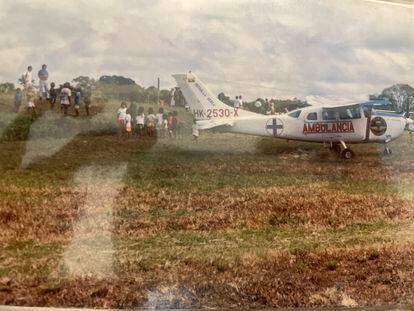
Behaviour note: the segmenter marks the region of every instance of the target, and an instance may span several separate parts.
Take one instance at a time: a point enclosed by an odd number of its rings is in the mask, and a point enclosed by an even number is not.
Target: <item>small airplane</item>
[[[391,104],[385,100],[373,100],[362,102],[332,103],[315,100],[310,101],[310,106],[298,109],[279,115],[265,115],[229,106],[218,99],[210,92],[195,74],[190,72],[186,74],[177,74],[173,75],[185,98],[196,121],[197,126],[200,130],[216,128],[228,132],[262,136],[269,136],[281,139],[323,143],[339,153],[343,159],[351,159],[355,154],[346,144],[369,143],[384,143],[384,155],[390,155],[392,151],[386,144],[402,135],[405,129],[413,130],[414,121],[402,112],[402,114],[376,109]]]

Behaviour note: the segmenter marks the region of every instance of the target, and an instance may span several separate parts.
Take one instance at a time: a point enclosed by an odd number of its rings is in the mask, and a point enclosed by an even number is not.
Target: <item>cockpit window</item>
[[[317,112],[312,112],[307,115],[307,120],[317,120]]]
[[[301,110],[296,110],[292,112],[287,115],[294,118],[298,118],[300,116],[301,112]]]

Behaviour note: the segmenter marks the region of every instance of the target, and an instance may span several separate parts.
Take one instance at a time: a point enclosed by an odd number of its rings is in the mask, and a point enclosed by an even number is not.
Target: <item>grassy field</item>
[[[240,135],[202,132],[199,143],[195,145],[186,129],[179,139],[127,139],[113,132],[115,111],[119,103],[111,101],[102,105],[92,119],[68,117],[64,119],[56,112],[48,112],[29,122],[29,128],[24,140],[8,139],[6,135],[26,117],[5,112],[0,150],[0,304],[49,306],[132,307],[194,307],[251,308],[378,305],[414,302],[414,222],[414,181],[413,142],[408,134],[391,144],[394,154],[386,158],[382,156],[382,145],[354,145],[355,159],[346,162],[320,145],[280,141]],[[178,110],[188,129],[191,118],[183,109]],[[7,112],[7,104],[0,107]]]

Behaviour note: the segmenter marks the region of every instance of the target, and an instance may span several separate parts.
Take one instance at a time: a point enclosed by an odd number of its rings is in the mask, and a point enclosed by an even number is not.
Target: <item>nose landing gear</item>
[[[385,156],[388,156],[392,154],[392,150],[388,147],[385,146],[383,153]]]
[[[387,142],[388,144],[391,140],[391,136],[388,137],[387,135],[387,138],[384,143],[384,148],[383,155],[386,156],[390,156],[392,154],[392,150],[388,147],[387,146]]]

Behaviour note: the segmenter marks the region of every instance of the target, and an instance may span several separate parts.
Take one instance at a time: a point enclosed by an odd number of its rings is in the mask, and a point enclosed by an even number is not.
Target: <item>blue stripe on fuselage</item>
[[[394,113],[390,112],[383,112],[373,111],[372,114],[372,116],[383,116],[394,117],[403,118],[403,114]]]

